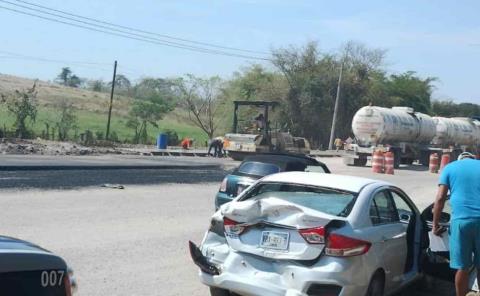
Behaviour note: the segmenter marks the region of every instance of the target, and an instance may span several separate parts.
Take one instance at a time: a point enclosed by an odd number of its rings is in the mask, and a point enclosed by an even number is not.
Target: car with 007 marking
[[[394,293],[423,276],[422,268],[428,259],[429,238],[427,224],[410,198],[399,188],[387,182],[349,176],[303,172],[287,172],[267,176],[255,183],[231,202],[222,206],[213,216],[210,227],[199,247],[190,241],[190,252],[195,264],[200,267],[200,281],[209,286],[212,296],[241,295],[275,296],[279,295],[296,296],[318,295],[367,296],[379,296]]]
[[[76,289],[76,282],[73,276],[73,272],[62,258],[36,245],[29,242],[14,238],[5,236],[0,236],[0,295],[11,296],[71,296]]]

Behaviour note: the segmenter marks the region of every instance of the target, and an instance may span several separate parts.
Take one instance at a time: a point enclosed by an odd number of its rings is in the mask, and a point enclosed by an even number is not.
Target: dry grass
[[[40,106],[49,107],[53,107],[60,101],[65,99],[73,104],[76,109],[97,112],[104,112],[107,110],[110,97],[108,93],[95,92],[90,90],[68,87],[49,82],[41,81],[37,81],[37,89],[38,93],[37,97],[39,101]],[[34,80],[8,75],[0,74],[0,93],[12,93],[16,90],[26,89],[32,87]],[[114,108],[113,112],[120,115],[127,115],[129,103],[132,99],[132,98],[119,95],[115,95],[114,100]]]
[[[58,116],[56,108],[57,104],[62,100],[66,100],[72,103],[75,109],[78,120],[79,130],[83,131],[87,129],[94,131],[105,131],[108,106],[110,97],[109,93],[96,92],[84,89],[67,87],[54,83],[42,81],[37,81],[37,95],[39,106],[37,120],[31,127],[36,134],[40,134],[44,129],[44,121],[58,121]],[[187,137],[194,138],[203,143],[207,136],[197,127],[180,116],[181,111],[175,110],[158,122],[159,129],[149,125],[148,132],[152,141],[158,133],[163,132],[169,129],[174,130],[178,133],[180,137]],[[114,100],[112,122],[112,130],[116,132],[121,140],[133,138],[133,130],[126,128],[127,115],[132,98],[115,94]],[[16,90],[31,88],[35,80],[8,75],[0,74],[0,94],[8,94],[12,93]],[[5,125],[10,130],[14,121],[14,117],[8,113],[5,107],[0,105],[0,129]]]

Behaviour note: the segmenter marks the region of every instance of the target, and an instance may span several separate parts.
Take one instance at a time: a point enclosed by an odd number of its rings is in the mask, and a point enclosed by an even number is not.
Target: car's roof
[[[318,161],[312,158],[305,156],[289,154],[260,154],[246,157],[242,162],[263,162],[277,164],[282,164],[290,162],[299,162],[304,164],[313,165],[318,165],[319,163]]]
[[[337,189],[345,191],[354,192],[358,193],[364,187],[373,183],[377,183],[380,185],[392,185],[383,181],[365,178],[343,175],[309,172],[283,172],[280,173],[269,175],[263,178],[262,181],[269,182],[280,182],[291,183]]]

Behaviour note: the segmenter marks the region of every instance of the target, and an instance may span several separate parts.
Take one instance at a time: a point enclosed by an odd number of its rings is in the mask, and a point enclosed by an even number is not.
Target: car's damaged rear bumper
[[[362,295],[366,293],[369,280],[363,270],[355,270],[362,264],[354,264],[350,261],[343,262],[326,257],[321,259],[322,263],[309,266],[293,262],[277,261],[237,252],[230,250],[227,245],[202,246],[202,251],[191,242],[191,250],[192,258],[201,270],[199,274],[201,281],[207,285],[224,289],[248,296],[276,296],[280,295],[293,296],[323,295]]]

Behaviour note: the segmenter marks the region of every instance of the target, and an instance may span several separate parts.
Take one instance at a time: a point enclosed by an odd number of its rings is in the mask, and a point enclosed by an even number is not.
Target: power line
[[[10,52],[11,51],[0,50],[0,54],[4,54],[8,56],[0,56],[0,59],[10,59],[29,60],[48,63],[58,64],[69,65],[91,69],[100,70],[108,72],[111,72],[111,69],[108,69],[95,66],[110,66],[111,63],[100,62],[82,61],[77,61],[61,60],[42,57],[21,54]],[[134,76],[141,76],[141,70],[130,68],[120,65],[118,65],[121,74],[128,74]]]
[[[106,71],[110,72],[111,70],[99,67],[93,66],[96,65],[105,65],[105,63],[97,63],[87,62],[71,61],[59,60],[49,59],[41,57],[26,56],[24,55],[16,54],[5,51],[0,51],[0,53],[1,53],[9,55],[10,56],[0,56],[0,59],[13,59],[26,60],[42,62],[58,64],[69,65],[73,65],[77,67]]]
[[[212,53],[219,54],[224,54],[224,52],[218,50],[208,49],[203,48],[189,45],[182,44],[177,42],[167,41],[156,38],[143,35],[137,33],[133,33],[123,30],[112,28],[105,26],[83,21],[53,13],[47,12],[37,9],[22,5],[18,4],[5,0],[0,0],[2,2],[19,7],[33,11],[63,19],[76,22],[96,28],[99,28],[112,31],[121,33],[136,37],[142,38],[158,42],[166,43],[170,45],[185,47],[185,49],[197,50],[204,51],[208,51]]]
[[[12,8],[1,6],[0,7],[2,9],[46,20],[93,31],[135,40],[160,45],[200,52],[204,53],[249,59],[264,60],[270,60],[265,58],[232,53],[187,45],[162,40],[134,33],[127,32],[120,30],[94,24],[66,17],[27,7],[4,0],[0,0],[1,2],[39,12],[45,14],[70,20],[81,23],[86,24],[87,26],[57,19],[36,14]],[[99,27],[103,29],[98,29]],[[110,30],[112,31],[105,31]]]
[[[265,55],[271,55],[268,52],[243,49],[232,47],[223,46],[210,43],[197,41],[183,38],[175,37],[170,35],[162,34],[130,27],[109,22],[93,18],[87,17],[57,9],[52,8],[22,0],[16,0],[16,1],[36,7],[44,9],[61,13],[67,15],[107,25],[117,27],[124,29],[141,33],[148,34],[169,39],[195,44],[224,49],[244,52],[255,53]]]
[[[73,64],[94,65],[111,65],[108,63],[93,62],[87,61],[70,61],[53,59],[35,56],[32,56],[20,54],[2,50],[0,50],[0,53],[9,55],[13,57],[15,57],[33,59],[40,61],[53,62],[58,63]]]

